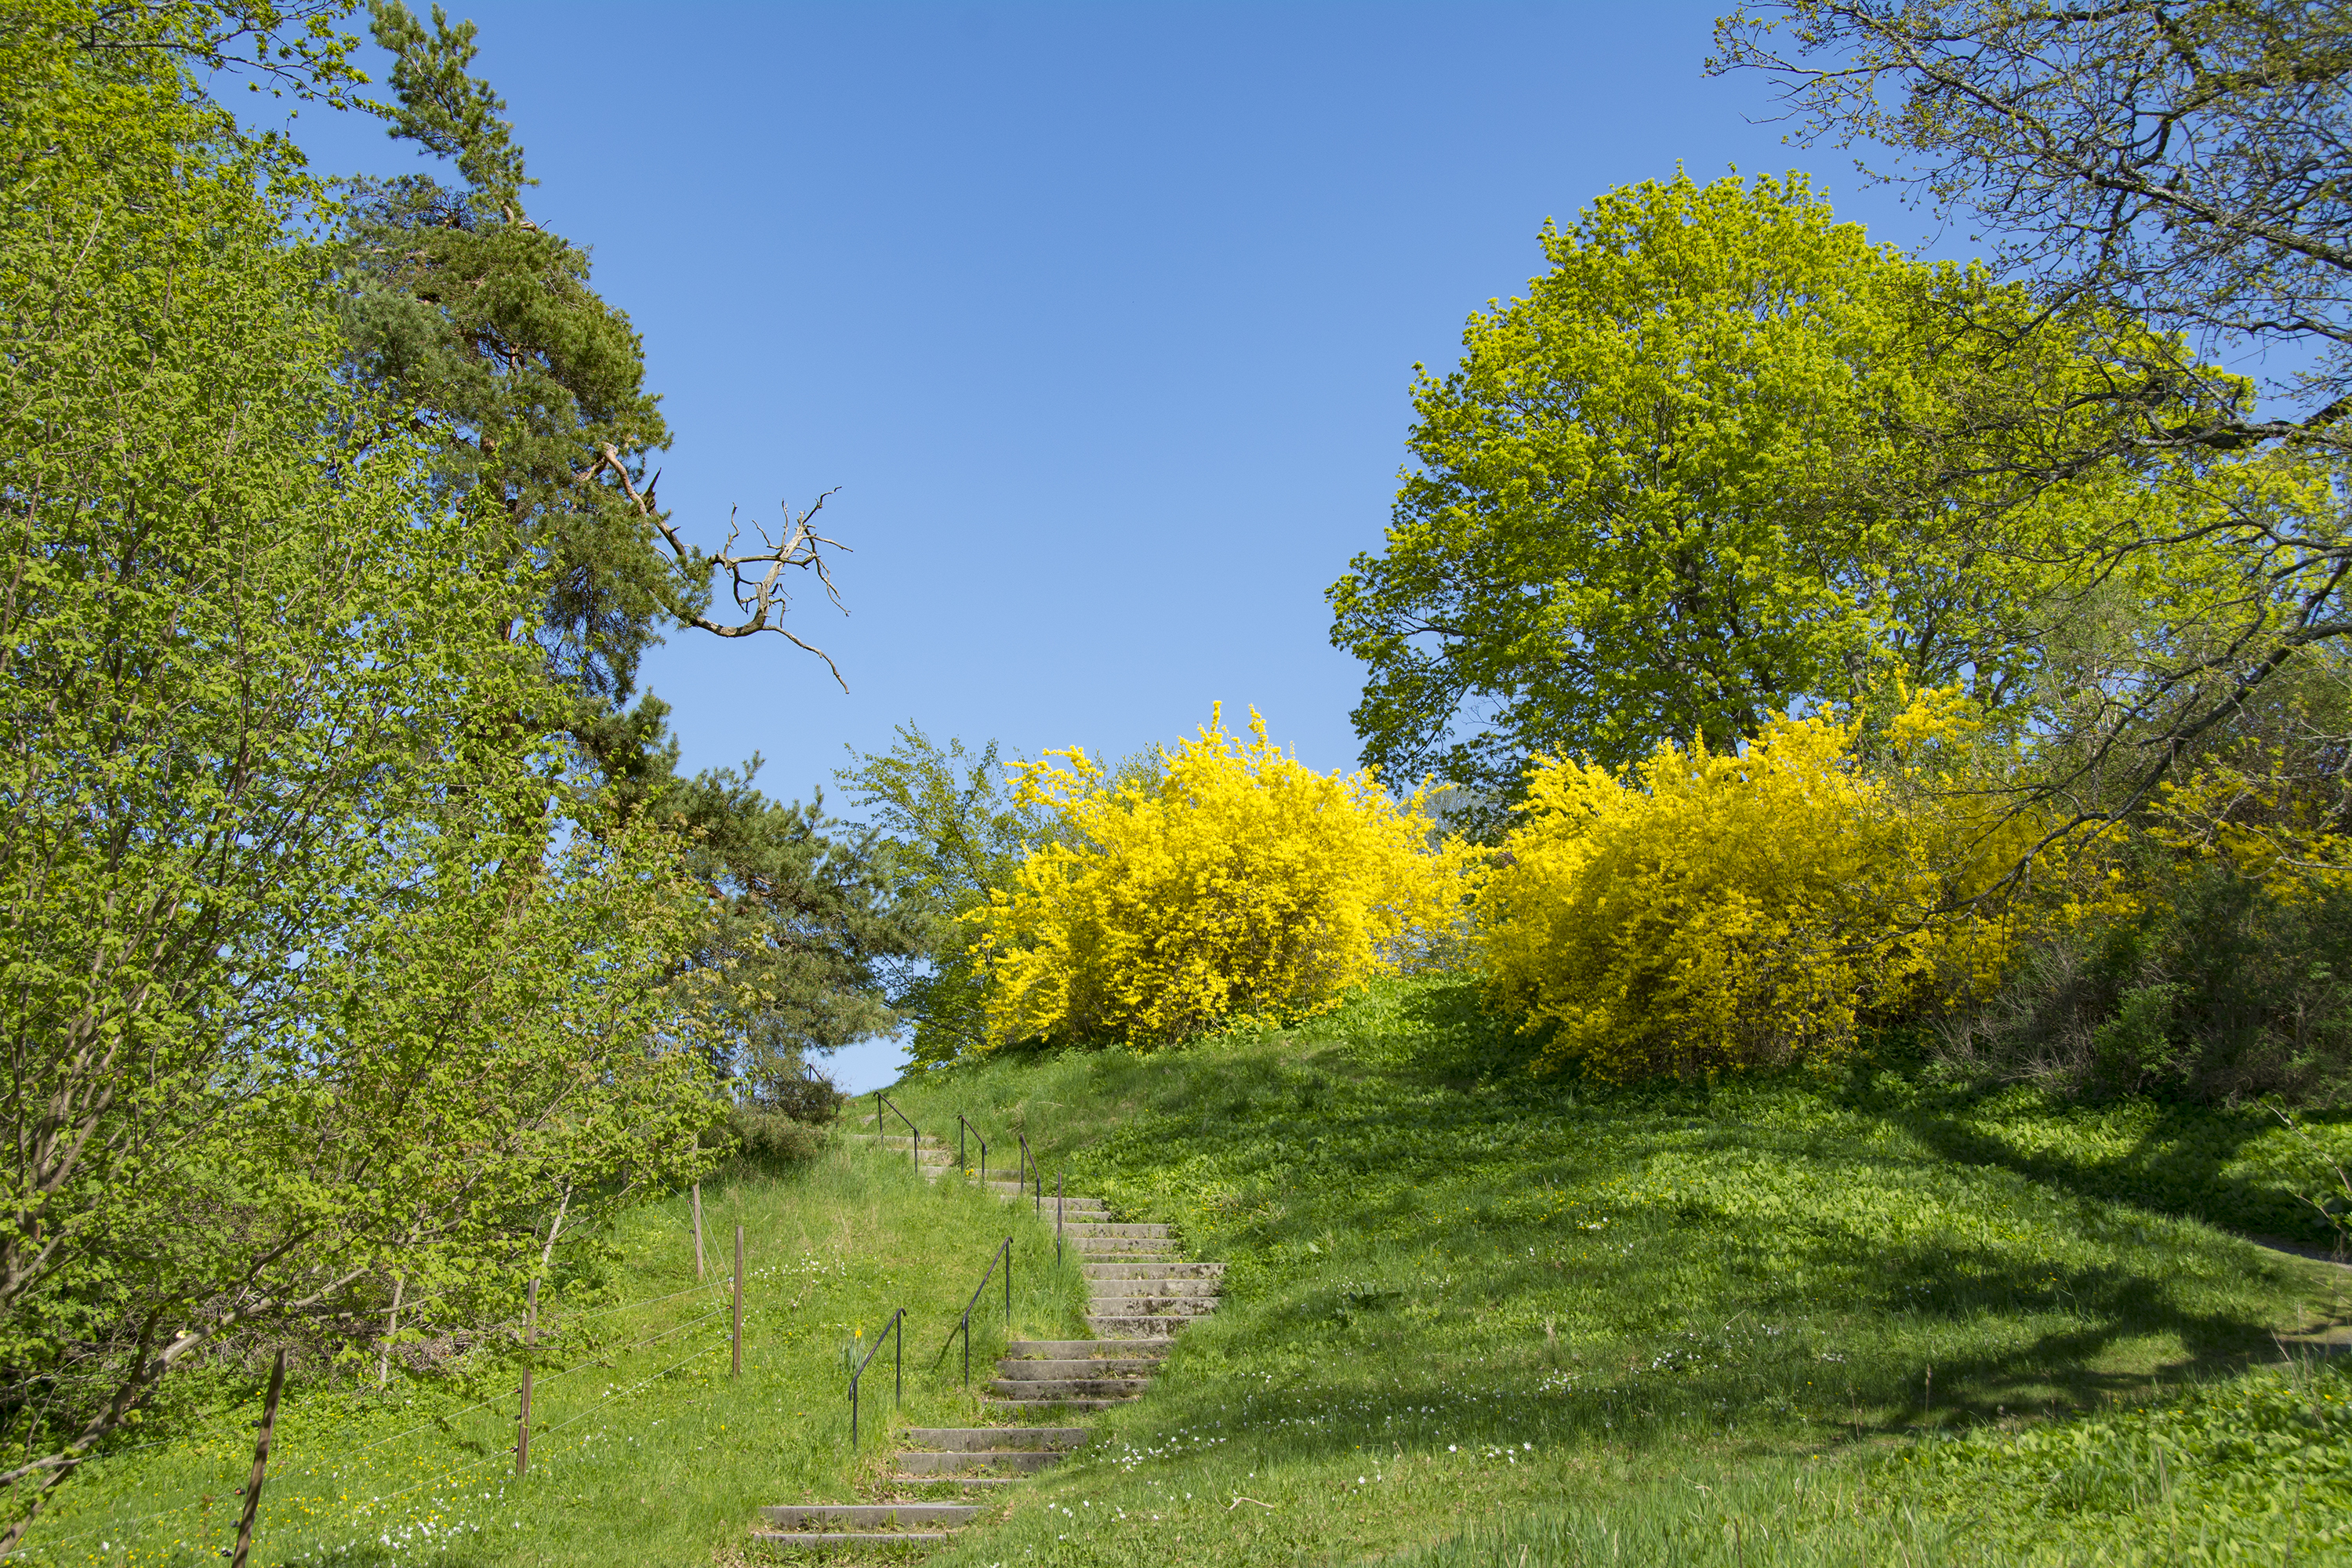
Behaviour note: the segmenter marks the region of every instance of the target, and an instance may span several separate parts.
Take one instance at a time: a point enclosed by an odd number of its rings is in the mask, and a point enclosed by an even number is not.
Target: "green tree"
[[[635,689],[641,656],[670,628],[737,638],[772,632],[824,658],[786,624],[788,572],[812,574],[832,594],[814,507],[751,544],[733,531],[717,553],[692,547],[657,500],[647,460],[670,439],[655,395],[646,387],[642,342],[626,317],[592,287],[587,251],[530,220],[522,200],[530,181],[499,96],[469,72],[478,29],[434,7],[429,28],[398,0],[375,0],[369,9],[375,41],[393,53],[392,100],[374,106],[393,134],[449,163],[457,185],[423,175],[352,182],[337,257],[340,300],[355,380],[414,409],[439,484],[452,496],[484,496],[504,510],[548,594],[535,618],[548,676],[569,702],[562,721],[617,819],[657,820],[689,835],[696,875],[710,890],[709,921],[687,961],[696,994],[726,1009],[732,1045],[723,1055],[755,1097],[797,1076],[788,1046],[821,1051],[895,1026],[885,973],[914,942],[908,921],[879,896],[887,881],[856,837],[826,830],[819,808],[780,805],[751,785],[751,766],[680,777],[664,702]],[[715,614],[713,579],[723,582],[734,616]]]
[[[267,7],[63,3],[14,7],[0,24],[0,413],[12,547],[0,613],[0,970],[6,976],[0,1128],[0,1415],[14,1449],[5,1554],[55,1487],[181,1368],[226,1334],[299,1335],[323,1315],[369,1310],[393,1275],[481,1312],[542,1264],[552,1214],[596,1215],[701,1168],[696,1136],[716,1112],[700,1058],[675,1046],[702,1027],[667,978],[688,947],[696,909],[667,835],[624,826],[566,834],[562,754],[546,741],[561,718],[528,637],[543,584],[516,546],[512,516],[443,488],[401,412],[352,388],[324,289],[327,258],[295,236],[319,195],[283,143],[247,136],[204,94],[197,71],[241,50],[327,92],[341,82],[333,41]]]
[[[897,1029],[901,1019],[890,1003],[907,991],[908,969],[927,952],[932,931],[922,902],[904,897],[891,870],[896,861],[872,828],[856,829],[825,815],[821,798],[805,805],[774,803],[751,787],[757,757],[746,770],[715,770],[678,782],[664,798],[667,819],[681,826],[688,840],[687,868],[706,893],[706,917],[697,931],[683,986],[721,1026],[711,1036],[716,1065],[753,1105],[798,1105],[805,1100],[810,1056]]]
[[[1367,760],[1394,781],[1430,770],[1493,799],[1511,797],[1529,753],[1583,754],[1622,765],[1666,738],[1725,745],[1793,703],[1858,699],[1898,669],[1920,683],[1963,679],[1996,705],[2015,698],[2035,658],[2011,584],[1919,553],[1898,492],[1904,412],[1927,395],[1921,353],[1927,301],[1995,294],[1980,275],[1914,263],[1837,221],[1801,177],[1697,184],[1683,176],[1607,194],[1569,230],[1544,229],[1549,269],[1518,299],[1471,317],[1458,369],[1416,379],[1411,454],[1383,553],[1361,556],[1331,591],[1335,640],[1370,667],[1356,721]]]
[[[911,722],[898,727],[898,742],[887,753],[853,753],[855,764],[835,773],[887,848],[887,862],[900,905],[919,923],[919,964],[903,970],[893,1005],[911,1023],[913,1060],[932,1066],[986,1047],[988,970],[975,953],[976,931],[963,917],[987,905],[991,889],[1008,887],[1021,858],[1047,826],[1040,813],[1015,801],[993,741],[974,751],[952,737],[943,748]]]
[[[816,508],[748,548],[738,533],[716,554],[690,546],[657,501],[646,460],[669,440],[656,396],[645,388],[642,343],[626,317],[590,287],[587,252],[526,216],[524,158],[495,91],[466,71],[476,52],[474,23],[451,24],[436,5],[430,31],[398,0],[376,0],[370,11],[375,41],[393,53],[393,101],[373,105],[394,135],[452,163],[463,184],[451,187],[423,174],[350,183],[351,205],[338,258],[355,376],[415,410],[442,483],[456,492],[485,491],[507,510],[549,584],[539,626],[552,673],[579,695],[578,736],[612,774],[628,774],[652,736],[620,718],[644,650],[672,625],[734,638],[769,631],[808,647],[784,623],[787,570],[814,574],[830,592],[821,539],[809,525]],[[714,618],[714,576],[723,577],[740,618]]]
[[[1776,712],[1828,703],[1877,710],[1904,687],[1957,686],[2022,731],[2070,708],[2100,712],[2118,670],[2158,644],[2185,647],[2237,589],[2201,541],[2220,519],[2257,505],[2282,518],[2309,510],[2308,476],[2104,454],[2051,479],[2029,476],[2057,445],[2094,451],[2116,419],[2181,412],[2174,403],[2123,409],[2104,396],[2118,354],[2146,351],[2148,332],[2125,311],[2082,310],[2051,321],[2028,290],[1969,268],[1917,262],[1839,222],[1801,177],[1697,184],[1682,177],[1609,193],[1567,231],[1545,230],[1549,269],[1520,298],[1472,317],[1458,369],[1416,381],[1411,453],[1384,552],[1362,556],[1331,591],[1335,640],[1370,667],[1356,721],[1368,760],[1396,780],[1432,769],[1493,809],[1513,799],[1529,755],[1584,756],[1622,767],[1664,741],[1728,746]],[[2167,548],[2118,563],[2087,546],[2117,513],[2166,519]],[[2019,425],[2006,412],[2035,401],[2074,412]]]
[[[2352,26],[2342,7],[2254,0],[2129,0],[2084,8],[1979,0],[1927,0],[1896,7],[1840,0],[1748,6],[1719,22],[1714,70],[1761,69],[1783,90],[1801,142],[1880,145],[1871,171],[1906,188],[1932,209],[1971,217],[2000,268],[2032,284],[2038,310],[2028,322],[1975,333],[1983,353],[2014,349],[2095,313],[2143,325],[2107,344],[2107,374],[2098,386],[2015,384],[1951,409],[1920,445],[1928,478],[2000,469],[2012,496],[2038,497],[2097,468],[2165,467],[2201,497],[2191,521],[2162,507],[2108,506],[2073,538],[2068,566],[2084,574],[2141,554],[2176,552],[2188,533],[2229,569],[2063,721],[2049,785],[2109,816],[2133,809],[2187,758],[2228,739],[2273,683],[2352,636],[2352,538],[2341,500],[2352,433],[2352,260],[2342,154],[2352,93]],[[2221,363],[2272,365],[2260,389]]]

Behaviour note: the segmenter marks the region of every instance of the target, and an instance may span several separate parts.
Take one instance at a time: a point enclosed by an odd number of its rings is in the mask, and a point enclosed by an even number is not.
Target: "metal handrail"
[[[1057,1171],[1056,1188],[1056,1233],[1055,1261],[1058,1266],[1063,1260],[1064,1192],[1064,1173]]]
[[[1023,1157],[1023,1185],[1027,1185],[1029,1177],[1034,1173],[1034,1199],[1033,1212],[1042,1213],[1042,1168],[1036,1163],[1026,1141],[1025,1133],[1015,1133],[1020,1141]]]
[[[920,1170],[920,1130],[894,1104],[888,1102],[881,1091],[877,1090],[874,1095],[877,1103],[877,1145],[882,1143],[884,1123],[881,1112],[882,1107],[887,1106],[890,1112],[898,1116],[903,1123],[908,1126],[912,1136],[914,1164]]]
[[[903,1326],[907,1310],[902,1307],[897,1310],[877,1334],[866,1357],[850,1375],[848,1391],[852,1410],[852,1441],[854,1450],[858,1442],[859,1394],[859,1378],[879,1349],[881,1340],[896,1331],[895,1382],[894,1403],[903,1403]]]
[[[959,1153],[958,1165],[960,1173],[969,1168],[965,1162],[964,1140],[966,1131],[979,1143],[981,1154],[981,1182],[984,1191],[986,1187],[988,1148],[984,1136],[959,1112]]]
[[[963,1336],[963,1385],[968,1391],[970,1384],[971,1355],[970,1322],[971,1313],[1002,1259],[1004,1267],[1005,1319],[1008,1336],[1012,1326],[1012,1237],[1008,1235],[992,1255],[987,1269],[962,1313],[958,1329],[950,1331],[934,1360],[934,1367],[943,1359],[946,1350],[954,1343],[959,1332]]]

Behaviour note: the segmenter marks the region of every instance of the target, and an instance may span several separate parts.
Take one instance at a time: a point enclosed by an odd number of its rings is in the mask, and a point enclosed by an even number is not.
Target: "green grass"
[[[1002,1237],[1016,1235],[1015,1331],[1082,1335],[1084,1289],[1075,1265],[1055,1266],[1050,1227],[969,1187],[922,1183],[905,1162],[838,1147],[795,1173],[705,1184],[709,1279],[697,1289],[685,1200],[637,1211],[614,1238],[618,1261],[572,1277],[546,1304],[529,1478],[513,1477],[514,1384],[503,1367],[478,1368],[473,1392],[400,1378],[378,1394],[371,1360],[357,1386],[295,1383],[287,1394],[256,1536],[257,1563],[587,1565],[707,1563],[740,1552],[758,1504],[848,1499],[874,1489],[891,1424],[968,1422],[977,1408],[960,1385],[960,1350],[933,1362]],[[37,1564],[183,1564],[219,1561],[234,1536],[261,1392],[258,1379],[223,1372],[184,1384],[166,1437],[89,1465],[32,1532],[19,1560]],[[851,1453],[842,1351],[906,1306],[907,1404],[892,1410],[892,1350],[885,1346],[864,1378],[862,1452]],[[727,1300],[733,1226],[747,1228],[745,1374],[730,1381]],[[974,1378],[991,1366],[1004,1336],[1003,1296],[995,1284],[973,1321]]]
[[[1790,1562],[1884,1561],[1895,1525],[1935,1552],[1961,1515],[1884,1462],[1937,1435],[2019,1429],[2042,1417],[2112,1410],[2278,1358],[2273,1337],[2341,1313],[2326,1273],[2119,1194],[2114,1152],[2088,1135],[2071,1141],[2008,1102],[2002,1125],[2043,1135],[2030,1159],[1983,1136],[1969,1105],[1882,1075],[1610,1092],[1535,1078],[1461,985],[1428,981],[1387,985],[1314,1026],[1143,1057],[1117,1052],[1007,1058],[930,1076],[896,1096],[921,1123],[1023,1127],[1046,1163],[1125,1215],[1173,1221],[1193,1254],[1229,1262],[1227,1303],[1186,1334],[1150,1398],[1105,1422],[1107,1441],[936,1561],[945,1563],[1350,1563],[1461,1540],[1427,1561],[1477,1561],[1482,1530],[1541,1562],[1583,1560],[1512,1531],[1549,1517],[1571,1533],[1614,1516],[1612,1550],[1642,1561],[1685,1561],[1694,1548],[1673,1532],[1781,1515],[1812,1488]]]
[[[1005,1146],[1023,1131],[1052,1171],[1128,1217],[1172,1221],[1192,1255],[1228,1261],[1225,1305],[1185,1333],[1150,1396],[1101,1420],[1097,1443],[930,1559],[943,1567],[1395,1563],[1434,1568],[1614,1564],[2346,1561],[2347,1388],[2341,1373],[2279,1367],[2279,1335],[2345,1317],[2338,1275],[2246,1245],[2196,1216],[2287,1229],[2305,1173],[2283,1133],[2256,1119],[1947,1094],[1892,1070],[1620,1092],[1538,1078],[1461,984],[1428,979],[1384,984],[1307,1028],[1204,1041],[1181,1052],[1010,1056],[917,1079],[893,1097],[934,1136],[963,1111]],[[635,1215],[609,1270],[567,1286],[553,1362],[603,1361],[543,1388],[530,1479],[511,1479],[511,1404],[467,1413],[453,1391],[304,1387],[291,1398],[257,1561],[443,1565],[816,1562],[748,1545],[757,1504],[886,1496],[879,1439],[849,1455],[839,1355],[848,1329],[911,1308],[908,1422],[981,1417],[932,1357],[1007,1222],[1022,1228],[1021,1331],[1073,1333],[1083,1294],[1074,1268],[1037,1268],[1050,1229],[969,1189],[929,1187],[888,1157],[839,1148],[800,1173],[705,1189],[714,1236],[744,1220],[753,1257],[746,1379],[728,1383],[716,1291],[590,1321],[584,1313],[691,1287],[682,1204]],[[247,1459],[254,1385],[209,1428],[101,1461],[34,1535],[27,1560],[46,1563],[215,1562]]]

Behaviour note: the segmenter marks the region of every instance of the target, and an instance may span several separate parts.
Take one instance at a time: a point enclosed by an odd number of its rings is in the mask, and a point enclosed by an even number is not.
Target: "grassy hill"
[[[1527,1076],[1518,1053],[1457,983],[1393,983],[1311,1026],[1146,1057],[1112,1053],[993,1060],[906,1086],[897,1098],[920,1123],[1023,1127],[1046,1163],[1129,1216],[1174,1221],[1195,1255],[1229,1261],[1227,1305],[1185,1335],[1151,1397],[1106,1423],[1110,1440],[940,1561],[953,1564],[1345,1562],[1453,1541],[1418,1562],[1539,1563],[1617,1560],[1631,1530],[1640,1561],[1764,1561],[1759,1528],[1795,1562],[1892,1562],[1896,1531],[1910,1548],[1975,1538],[1982,1562],[2018,1562],[2052,1527],[2028,1508],[2011,1535],[1969,1500],[1990,1489],[2024,1507],[2016,1481],[1948,1464],[1946,1481],[1874,1460],[1933,1436],[2148,1401],[2279,1355],[2278,1335],[2344,1315],[2329,1272],[2259,1249],[2161,1205],[2187,1194],[2275,1230],[2298,1225],[2293,1142],[2257,1118],[2173,1117],[2126,1137],[2138,1110],[2053,1115],[2021,1100],[1939,1100],[1892,1075],[1612,1092]],[[2315,1519],[2352,1500],[2341,1473],[2305,1501]],[[2316,1424],[2320,1448],[2352,1433]],[[2113,1521],[2074,1510],[2095,1534]]]
[[[738,1558],[759,1504],[846,1499],[879,1468],[888,1420],[951,1424],[972,1420],[977,1406],[960,1386],[960,1353],[936,1356],[1001,1239],[1016,1236],[1015,1333],[1083,1334],[1084,1286],[1076,1268],[1054,1265],[1051,1226],[966,1186],[924,1183],[905,1163],[841,1147],[791,1173],[742,1172],[703,1187],[709,1273],[698,1286],[686,1198],[635,1211],[612,1243],[610,1260],[568,1272],[544,1301],[530,1476],[514,1478],[515,1373],[512,1362],[477,1354],[456,1385],[394,1376],[379,1394],[375,1361],[289,1381],[256,1539],[256,1563],[531,1565],[702,1564]],[[19,1561],[40,1564],[187,1564],[220,1562],[235,1534],[263,1384],[251,1369],[224,1369],[186,1379],[152,1425],[167,1434],[91,1464],[32,1533]],[[850,1449],[844,1358],[900,1306],[908,1309],[906,1405],[892,1410],[892,1348],[882,1348],[864,1379],[862,1448]],[[744,1375],[730,1379],[728,1303],[734,1225],[747,1237]],[[995,1285],[973,1322],[975,1373],[1004,1339],[1003,1297]]]
[[[1360,1563],[1509,1568],[1601,1562],[1790,1563],[2340,1560],[2352,1502],[2352,1419],[2337,1373],[2242,1370],[2280,1359],[2281,1337],[2347,1314],[2336,1274],[2249,1246],[2195,1216],[2280,1232],[2298,1225],[2296,1146],[2263,1119],[1937,1096],[1892,1073],[1613,1092],[1536,1078],[1460,984],[1429,978],[1385,984],[1307,1028],[1209,1040],[1177,1053],[1008,1056],[912,1080],[893,1096],[933,1137],[967,1113],[1003,1152],[1024,1131],[1049,1170],[1131,1217],[1172,1221],[1194,1255],[1228,1261],[1226,1305],[1187,1332],[1149,1397],[1102,1420],[1098,1444],[929,1560],[944,1565]],[[865,1148],[839,1145],[808,1166],[706,1185],[714,1275],[696,1288],[682,1200],[634,1215],[604,1264],[572,1270],[550,1300],[548,1355],[529,1479],[513,1479],[511,1367],[478,1358],[467,1386],[374,1382],[373,1363],[301,1381],[289,1396],[257,1562],[461,1565],[765,1563],[745,1534],[757,1504],[881,1495],[879,1438],[851,1453],[841,1387],[845,1341],[908,1307],[907,1423],[956,1423],[978,1415],[938,1351],[998,1238],[1018,1236],[1017,1332],[1075,1334],[1083,1285],[1051,1261],[1050,1225]],[[186,1384],[152,1439],[95,1464],[32,1539],[28,1563],[153,1564],[215,1561],[233,1531],[259,1382],[226,1370]],[[724,1258],[739,1220],[750,1245],[745,1377],[727,1378]],[[992,1355],[1002,1317],[980,1322],[976,1356]]]

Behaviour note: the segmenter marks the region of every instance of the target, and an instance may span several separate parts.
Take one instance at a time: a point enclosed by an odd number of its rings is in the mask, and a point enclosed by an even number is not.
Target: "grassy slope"
[[[2172,1399],[2145,1421],[2125,1405],[2267,1355],[2269,1331],[2330,1309],[2316,1274],[2189,1222],[2102,1195],[2144,1189],[2288,1225],[2278,1142],[2257,1122],[2112,1111],[2053,1118],[2026,1102],[1933,1101],[1902,1087],[1790,1084],[1603,1095],[1532,1081],[1458,988],[1423,981],[1386,987],[1297,1035],[1215,1041],[1179,1054],[999,1060],[910,1085],[901,1100],[931,1131],[964,1110],[991,1132],[1024,1129],[1052,1167],[1133,1215],[1175,1220],[1196,1254],[1230,1260],[1228,1304],[1187,1337],[1150,1399],[1110,1418],[1096,1456],[1008,1500],[1007,1514],[940,1554],[941,1563],[1345,1563],[1392,1552],[1433,1568],[1601,1562],[1859,1563],[2022,1560],[2037,1531],[2073,1550],[2024,1504],[2055,1498],[2094,1532],[2117,1516],[2156,1528],[2134,1486],[2156,1418],[2179,1428],[2162,1506],[2175,1533],[2218,1519],[2180,1463],[2255,1436],[2302,1467],[2292,1496],[2224,1499],[2225,1529],[2310,1547],[2305,1513],[2331,1506],[2352,1444],[2339,1383],[2258,1379]],[[550,1313],[555,1366],[602,1360],[541,1385],[532,1477],[510,1477],[511,1395],[481,1411],[445,1390],[299,1387],[289,1399],[256,1561],[440,1564],[714,1563],[740,1560],[757,1503],[881,1495],[879,1442],[849,1456],[839,1373],[842,1338],[903,1304],[914,1310],[907,1422],[970,1420],[973,1409],[929,1360],[1008,1221],[1023,1237],[1019,1331],[1070,1332],[1082,1291],[1073,1271],[1026,1267],[1048,1247],[1043,1231],[972,1191],[923,1187],[896,1161],[840,1150],[797,1174],[705,1189],[715,1260],[739,1217],[751,1235],[746,1380],[727,1383],[720,1290],[610,1312],[694,1286],[681,1201],[634,1215],[607,1269],[571,1280]],[[32,1538],[29,1563],[214,1562],[233,1529],[257,1386],[188,1384],[209,1424],[93,1465]],[[2121,1414],[2002,1438],[2021,1413],[2105,1408]],[[1906,1439],[1952,1429],[1981,1435],[1934,1449]],[[2167,1186],[2156,1178],[2176,1161],[2211,1179]]]
[[[908,1307],[907,1422],[971,1419],[953,1352],[937,1373],[931,1362],[1002,1237],[1016,1233],[1015,1325],[1018,1332],[1078,1332],[1085,1291],[1074,1267],[1054,1268],[1050,1229],[970,1188],[933,1189],[898,1162],[839,1149],[795,1174],[705,1184],[710,1281],[696,1291],[685,1201],[637,1212],[615,1238],[618,1260],[567,1282],[544,1314],[548,1367],[582,1369],[537,1383],[531,1475],[514,1479],[512,1377],[485,1366],[474,1396],[402,1382],[379,1396],[369,1364],[363,1389],[297,1385],[289,1391],[257,1537],[256,1563],[588,1565],[709,1563],[739,1554],[757,1504],[845,1499],[871,1487],[883,1447],[871,1423],[890,1415],[890,1349],[867,1374],[864,1456],[849,1454],[842,1342]],[[253,1379],[218,1377],[181,1391],[209,1420],[89,1467],[32,1535],[20,1561],[42,1564],[218,1563],[234,1533],[260,1394]],[[745,1376],[728,1380],[726,1290],[735,1223],[747,1227]],[[975,1322],[975,1369],[1003,1338],[1002,1295],[992,1296],[997,1316]],[[613,1307],[688,1291],[650,1309]]]
[[[2109,1406],[2276,1356],[2271,1334],[2340,1310],[2323,1271],[2258,1250],[2196,1222],[2116,1201],[2148,1139],[2117,1151],[2095,1118],[2076,1136],[2021,1107],[1938,1104],[1892,1084],[1778,1084],[1606,1094],[1532,1080],[1458,986],[1425,981],[1389,986],[1294,1036],[1210,1042],[1181,1053],[1002,1059],[908,1085],[899,1099],[929,1128],[965,1111],[984,1127],[1024,1127],[1048,1163],[1127,1215],[1175,1221],[1195,1255],[1229,1260],[1227,1304],[1187,1334],[1150,1398],[1112,1418],[1098,1454],[1014,1500],[1011,1515],[936,1561],[956,1564],[1350,1562],[1482,1530],[1432,1561],[1583,1561],[1558,1504],[1640,1561],[1699,1561],[1698,1539],[1743,1562],[1758,1522],[1800,1537],[1798,1562],[1888,1561],[1892,1532],[1939,1558],[1950,1512],[1889,1468],[1851,1463],[1915,1436]],[[2292,1224],[2294,1208],[2253,1174],[2226,1200]],[[2239,1163],[2260,1129],[2224,1122],[2172,1134],[2238,1141],[2210,1165]]]

